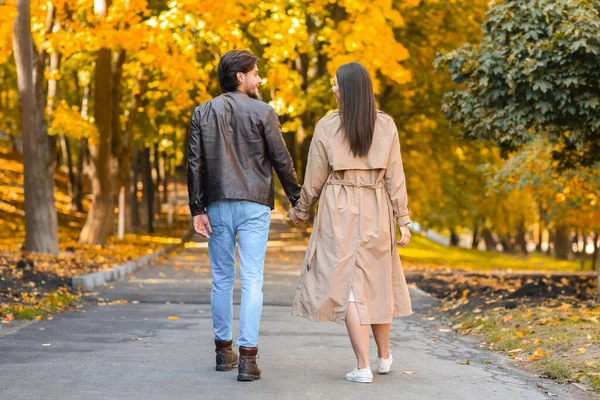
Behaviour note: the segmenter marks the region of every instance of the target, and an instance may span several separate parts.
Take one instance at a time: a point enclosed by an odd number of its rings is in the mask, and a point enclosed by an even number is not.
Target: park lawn
[[[512,309],[500,307],[484,310],[478,309],[468,312],[459,312],[449,318],[452,329],[462,335],[474,335],[480,340],[479,347],[505,354],[526,369],[531,369],[541,376],[556,380],[561,383],[579,381],[600,394],[600,304],[592,302],[582,302],[571,299],[550,299],[538,303],[522,304]],[[445,312],[452,310],[453,302],[446,302],[442,308]]]
[[[440,268],[447,268],[473,271],[478,270],[509,270],[554,271],[579,271],[581,267],[579,262],[557,260],[550,257],[534,253],[524,256],[513,255],[469,249],[447,247],[434,242],[418,234],[414,234],[408,246],[399,250],[403,265],[407,269]],[[585,266],[589,268],[591,262],[587,261]]]
[[[115,237],[110,237],[104,246],[81,245],[76,243],[87,214],[68,210],[69,199],[66,174],[58,171],[55,176],[55,195],[59,226],[58,231],[60,246],[60,255],[34,254],[22,251],[21,247],[25,239],[23,172],[22,160],[19,155],[10,154],[4,149],[0,147],[0,244],[0,320],[4,323],[9,323],[14,319],[38,319],[48,317],[76,303],[80,294],[70,289],[71,277],[107,269],[150,253],[168,244],[180,242],[180,238],[189,228],[189,213],[186,205],[176,207],[173,226],[167,228],[166,217],[163,212],[156,223],[156,229],[152,234],[142,233],[129,233],[121,240]],[[90,203],[89,199],[84,199],[84,208],[89,209]]]
[[[441,306],[423,315],[426,320],[443,321],[447,326],[440,331],[473,336],[479,340],[479,347],[504,354],[514,360],[518,365],[559,382],[579,382],[600,394],[600,304],[595,300],[597,281],[594,275],[577,274],[579,263],[558,261],[545,256],[531,255],[527,258],[467,249],[447,248],[419,235],[414,235],[408,247],[399,250],[409,283],[441,299]],[[509,274],[510,270],[522,272],[518,274]],[[561,276],[560,271],[569,272]]]

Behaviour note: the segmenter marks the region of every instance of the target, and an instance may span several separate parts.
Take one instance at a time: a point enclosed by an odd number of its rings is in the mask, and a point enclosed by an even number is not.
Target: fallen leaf
[[[470,360],[465,360],[463,361],[459,361],[459,364],[462,365],[469,365],[471,364]]]
[[[8,313],[5,317],[2,318],[2,323],[6,323],[5,324],[9,323],[14,320],[13,314],[12,313]]]
[[[544,355],[544,353],[541,348],[537,348],[535,352],[531,356],[526,359],[529,361],[535,361],[537,360]]]
[[[407,374],[411,375],[417,373],[414,371],[404,371],[400,372],[403,374]]]
[[[170,316],[169,315],[168,320],[175,321],[179,320],[179,317],[177,316]]]
[[[587,350],[583,347],[582,347],[578,349],[577,353],[580,354],[584,354],[586,351]]]
[[[520,348],[516,348],[514,349],[510,350],[509,349],[508,354],[516,354],[522,351],[524,349]]]

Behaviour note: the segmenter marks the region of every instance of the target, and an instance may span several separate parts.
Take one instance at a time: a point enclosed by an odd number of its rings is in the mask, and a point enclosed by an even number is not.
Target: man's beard
[[[251,98],[259,100],[262,100],[262,97],[259,92],[257,87],[256,87],[252,90],[246,90],[247,95]]]

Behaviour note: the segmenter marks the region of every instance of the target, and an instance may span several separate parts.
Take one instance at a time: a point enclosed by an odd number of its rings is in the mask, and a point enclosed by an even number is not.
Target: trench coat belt
[[[358,188],[375,189],[384,187],[384,182],[382,181],[372,184],[365,184],[352,181],[349,180],[335,179],[330,176],[326,183],[328,185],[334,185],[356,187]],[[310,270],[310,263],[313,257],[316,250],[316,246],[315,244],[320,224],[320,216],[321,212],[318,209],[316,216],[316,221],[315,221],[313,234],[315,238],[312,244],[307,262],[307,270]]]
[[[382,181],[372,184],[365,184],[352,181],[348,180],[334,179],[329,179],[326,183],[330,185],[333,185],[348,186],[361,188],[374,189],[380,188],[384,186],[384,182]]]

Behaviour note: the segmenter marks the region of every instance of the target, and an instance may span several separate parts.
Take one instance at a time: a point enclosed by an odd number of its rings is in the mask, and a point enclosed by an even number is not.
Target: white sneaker
[[[373,375],[370,367],[361,369],[355,368],[350,373],[346,374],[346,379],[347,381],[363,383],[371,383],[373,379]]]
[[[390,370],[391,365],[393,361],[393,356],[392,358],[391,350],[389,353],[389,357],[386,359],[382,358],[378,358],[377,367],[377,372],[383,374],[388,373]]]

